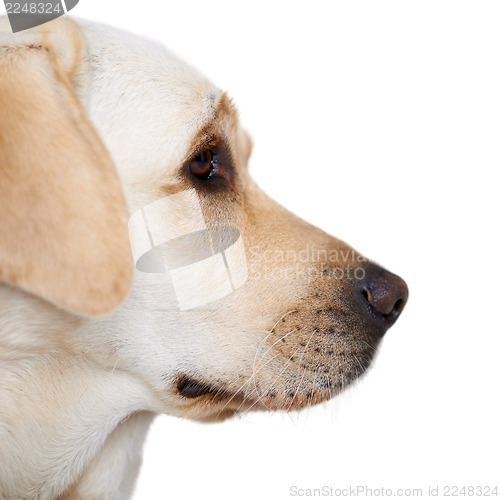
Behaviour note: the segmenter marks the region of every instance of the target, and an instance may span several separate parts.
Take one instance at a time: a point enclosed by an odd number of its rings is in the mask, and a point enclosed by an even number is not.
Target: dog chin
[[[363,376],[369,368],[374,352],[368,355],[364,352],[363,363],[359,362],[360,356],[353,355],[351,363],[334,373],[315,377],[313,381],[307,383],[299,377],[292,382],[287,382],[274,389],[270,389],[262,393],[255,389],[248,393],[236,392],[231,392],[225,388],[215,387],[184,376],[179,379],[176,385],[175,392],[182,399],[181,408],[182,416],[202,422],[220,422],[239,414],[250,411],[295,411],[307,408],[327,401],[340,394]],[[256,382],[255,387],[266,384]]]

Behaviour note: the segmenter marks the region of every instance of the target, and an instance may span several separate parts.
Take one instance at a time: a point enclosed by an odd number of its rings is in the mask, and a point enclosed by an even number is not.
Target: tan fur
[[[82,43],[77,30],[70,22],[58,22],[61,32],[40,34],[36,41],[27,41],[0,47],[0,131],[0,160],[2,179],[0,187],[0,277],[3,281],[37,294],[70,311],[94,316],[109,312],[123,300],[131,285],[132,263],[126,230],[127,210],[115,168],[105,147],[86,116],[74,91],[75,79],[82,64]]]

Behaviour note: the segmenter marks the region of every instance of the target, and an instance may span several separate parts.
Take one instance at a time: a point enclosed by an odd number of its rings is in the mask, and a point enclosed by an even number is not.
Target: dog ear
[[[76,92],[83,81],[85,52],[83,38],[77,25],[64,17],[37,29],[14,35],[0,34],[0,280],[35,294],[73,313],[96,316],[110,312],[124,299],[131,285],[133,273],[133,265],[127,228],[128,212],[117,172],[108,152],[85,112]]]

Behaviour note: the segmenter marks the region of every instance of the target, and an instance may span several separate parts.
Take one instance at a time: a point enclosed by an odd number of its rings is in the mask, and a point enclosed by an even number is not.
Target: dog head
[[[253,181],[247,167],[252,142],[241,126],[232,100],[199,73],[156,44],[107,27],[60,19],[36,31],[1,38],[1,109],[1,171],[6,182],[0,185],[0,231],[8,236],[0,241],[0,288],[5,310],[16,301],[40,309],[59,325],[57,333],[43,332],[59,350],[90,359],[95,365],[131,373],[146,389],[149,409],[204,420],[223,418],[247,409],[297,409],[326,400],[340,392],[366,370],[384,333],[395,322],[408,298],[407,286],[401,279],[373,263],[341,241],[299,219],[267,196]],[[131,253],[127,230],[132,238]]]

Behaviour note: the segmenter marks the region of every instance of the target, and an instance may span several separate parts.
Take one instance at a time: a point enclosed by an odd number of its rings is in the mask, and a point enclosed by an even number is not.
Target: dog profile
[[[329,400],[365,372],[386,330],[395,322],[409,297],[405,281],[368,260],[346,244],[301,220],[270,199],[251,179],[247,166],[252,146],[230,98],[198,72],[156,43],[107,26],[65,16],[39,27],[12,35],[6,17],[0,18],[0,338],[0,498],[118,499],[131,497],[141,461],[142,446],[154,414],[163,413],[201,421],[222,420],[245,410],[295,410]],[[161,207],[151,214],[159,231],[171,224],[184,235],[171,245],[182,264],[171,265],[172,273],[141,272],[139,244],[132,237],[135,220],[144,225],[144,240],[153,251],[155,234],[146,214],[150,206]],[[240,250],[239,259],[212,239],[217,227]],[[197,279],[186,288],[189,275],[180,271],[193,264]],[[211,261],[204,252],[208,248],[220,258]]]

